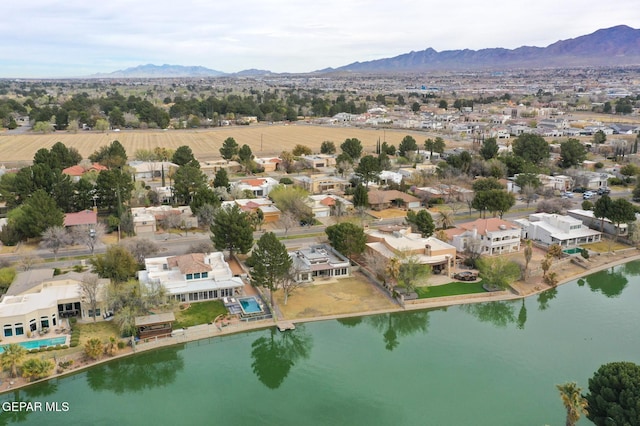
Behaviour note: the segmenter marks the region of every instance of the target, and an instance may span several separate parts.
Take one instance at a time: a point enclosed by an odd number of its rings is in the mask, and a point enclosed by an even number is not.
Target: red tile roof
[[[336,204],[335,200],[331,197],[326,197],[320,201],[321,204],[327,206],[332,206]]]
[[[263,179],[242,179],[241,182],[251,186],[262,186],[265,182],[265,180]]]
[[[82,225],[95,225],[97,222],[97,212],[90,210],[86,210],[81,212],[75,213],[66,213],[64,220],[64,226],[66,227]]]
[[[92,171],[98,171],[108,170],[108,168],[98,163],[93,163],[90,168],[86,169],[80,165],[76,165],[63,169],[62,173],[72,176],[81,176],[85,173]]]

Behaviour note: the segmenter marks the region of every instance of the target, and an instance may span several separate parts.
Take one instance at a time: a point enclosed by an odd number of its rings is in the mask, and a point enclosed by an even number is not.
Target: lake
[[[602,363],[625,360],[640,363],[639,309],[640,293],[640,262],[633,262],[588,276],[525,300],[467,305],[427,311],[407,312],[301,324],[295,330],[282,333],[271,329],[224,336],[144,353],[95,367],[87,371],[2,395],[0,401],[42,401],[43,412],[7,412],[0,414],[0,424],[128,425],[141,424],[176,425],[493,425],[564,425],[564,409],[554,385],[573,380],[586,389],[589,379]],[[46,403],[68,403],[68,411],[45,411]]]

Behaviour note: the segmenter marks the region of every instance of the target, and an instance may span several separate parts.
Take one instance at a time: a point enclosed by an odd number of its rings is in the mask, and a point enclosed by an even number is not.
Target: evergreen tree
[[[409,152],[413,152],[418,151],[418,146],[414,138],[408,135],[402,139],[402,140],[398,148],[398,152],[401,157],[406,157]]]
[[[331,245],[335,250],[346,256],[350,259],[353,255],[362,253],[365,249],[366,245],[366,237],[363,228],[349,222],[344,222],[327,227],[325,230]]]
[[[369,204],[368,197],[368,192],[366,188],[361,183],[356,186],[354,191],[353,200],[353,204],[355,208],[368,208]]]
[[[211,238],[213,243],[218,250],[228,250],[231,257],[234,252],[245,254],[250,250],[253,244],[253,230],[247,213],[240,210],[239,206],[235,204],[228,208],[223,208],[219,210],[214,219],[214,223],[211,226],[212,237]]]
[[[348,138],[342,143],[340,147],[344,154],[348,155],[354,162],[359,159],[362,153],[362,145],[360,141],[356,138]]]
[[[598,425],[640,425],[640,411],[637,406],[640,399],[640,366],[631,362],[611,362],[600,367],[589,380],[589,392],[585,397],[588,403],[587,418]]]
[[[496,139],[492,137],[485,139],[479,153],[484,160],[489,160],[496,157],[498,153],[499,148]]]
[[[407,214],[407,222],[411,224],[414,229],[421,233],[422,237],[428,237],[434,234],[435,228],[435,224],[432,217],[429,212],[425,208],[417,213],[411,210]]]
[[[20,208],[12,210],[9,215],[9,222],[23,238],[28,238],[39,237],[48,228],[58,226],[62,226],[64,221],[64,214],[57,206],[54,200],[40,188],[32,194],[32,195]]]
[[[234,138],[230,137],[225,139],[222,146],[219,151],[223,159],[227,160],[231,160],[235,156],[238,154],[239,147],[237,143]]]
[[[199,168],[199,163],[197,162],[191,149],[189,146],[184,145],[177,148],[171,160],[171,161],[179,166],[189,165],[194,166]]]
[[[261,236],[252,252],[251,257],[253,263],[252,280],[252,284],[255,286],[267,287],[270,291],[270,303],[273,308],[273,295],[282,281],[288,279],[293,262],[287,251],[286,247],[277,238],[274,233],[268,232]]]
[[[221,168],[216,172],[213,183],[213,187],[216,188],[221,188],[219,187],[226,188],[228,191],[229,185],[229,181],[228,174],[226,170],[226,169]]]

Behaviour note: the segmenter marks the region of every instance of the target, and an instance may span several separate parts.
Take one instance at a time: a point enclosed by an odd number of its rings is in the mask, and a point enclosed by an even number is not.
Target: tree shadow
[[[384,314],[367,317],[367,322],[382,333],[385,344],[385,348],[390,351],[396,348],[400,342],[400,337],[408,336],[420,331],[426,333],[428,329],[429,317],[429,311],[418,311],[414,312],[403,312]]]
[[[592,292],[599,292],[607,297],[611,298],[620,296],[624,289],[628,285],[628,280],[620,269],[616,270],[613,266],[612,268],[587,276],[586,281]],[[626,268],[621,269],[626,272]]]
[[[515,305],[513,302],[503,301],[494,301],[496,302],[481,303],[465,305],[461,306],[462,310],[476,317],[480,321],[490,323],[498,327],[506,327],[508,324],[516,322]]]

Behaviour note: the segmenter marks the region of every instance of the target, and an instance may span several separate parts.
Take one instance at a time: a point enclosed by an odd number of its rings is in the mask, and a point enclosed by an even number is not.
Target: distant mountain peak
[[[527,68],[591,66],[607,66],[636,65],[640,64],[640,31],[623,24],[609,28],[600,29],[591,34],[556,42],[546,47],[523,46],[515,49],[491,48],[476,50],[464,49],[439,52],[430,47],[422,51],[414,51],[394,57],[363,62],[357,62],[341,67],[333,69],[334,72],[409,72],[439,70],[455,70],[521,68]]]

